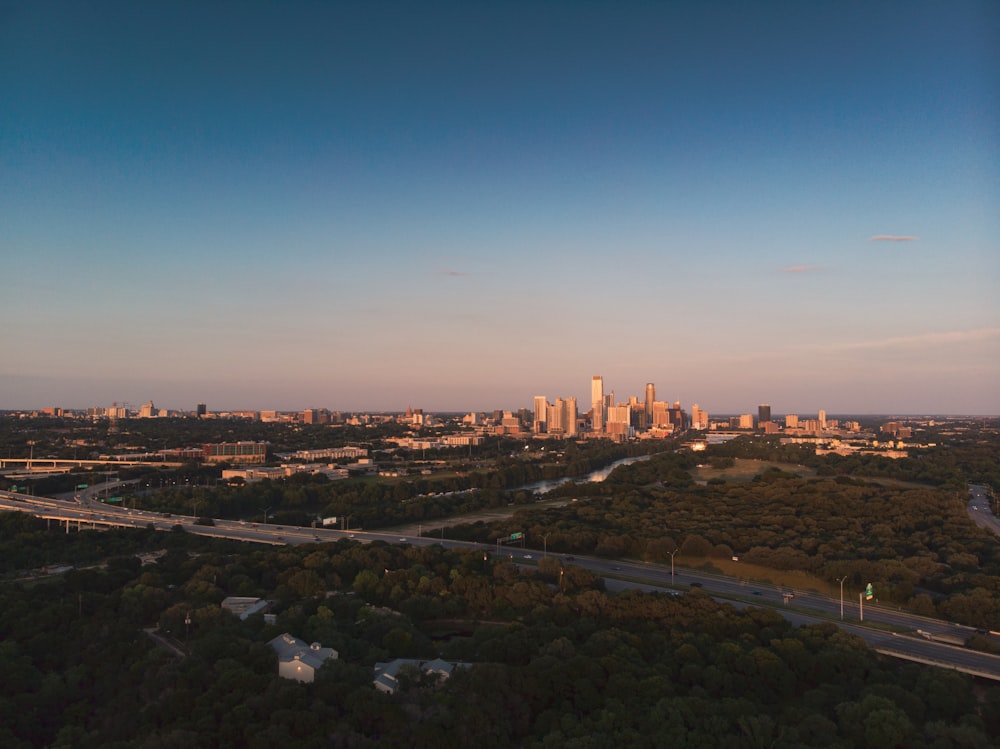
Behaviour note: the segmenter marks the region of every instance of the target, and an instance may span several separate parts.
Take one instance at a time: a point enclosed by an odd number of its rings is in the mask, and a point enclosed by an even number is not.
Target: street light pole
[[[843,586],[846,576],[839,579],[840,587],[840,617],[842,621],[844,618],[844,609],[843,590]]]
[[[547,558],[547,535],[549,534],[544,534],[543,537],[543,558]]]
[[[671,561],[671,584],[674,585],[674,555],[680,550],[676,549],[670,553]]]

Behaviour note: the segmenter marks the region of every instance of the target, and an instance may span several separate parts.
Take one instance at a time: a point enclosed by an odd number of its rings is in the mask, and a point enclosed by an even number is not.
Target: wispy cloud
[[[816,270],[816,266],[804,265],[796,265],[792,266],[789,266],[782,269],[782,272],[789,273],[803,273],[812,271]]]
[[[837,343],[823,345],[817,344],[805,347],[811,349],[820,349],[831,351],[865,350],[960,343],[967,342],[985,341],[991,339],[1000,338],[1000,328],[984,328],[964,331],[932,332],[909,336],[893,337],[875,340]]]
[[[895,242],[916,241],[920,238],[910,235],[897,235],[879,234],[871,237],[869,241],[886,241]]]
[[[466,272],[448,269],[438,271],[438,275],[442,275],[454,277],[462,277],[470,275]]]

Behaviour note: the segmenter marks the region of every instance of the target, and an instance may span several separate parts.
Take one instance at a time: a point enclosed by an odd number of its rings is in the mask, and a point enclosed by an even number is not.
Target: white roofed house
[[[339,654],[332,648],[324,648],[318,643],[307,644],[303,641],[285,632],[269,642],[278,655],[278,673],[281,677],[308,683],[314,682],[315,672],[329,659],[337,659]]]

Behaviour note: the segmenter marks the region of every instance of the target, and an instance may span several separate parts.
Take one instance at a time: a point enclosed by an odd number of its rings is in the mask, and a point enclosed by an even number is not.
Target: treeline
[[[483,468],[457,466],[455,470],[439,476],[427,475],[394,478],[368,477],[331,481],[322,475],[297,474],[286,479],[261,481],[233,487],[210,479],[203,471],[213,469],[188,466],[167,482],[167,489],[161,491],[155,474],[122,492],[125,504],[171,513],[205,515],[222,518],[262,518],[266,509],[278,524],[309,526],[317,517],[349,517],[352,527],[372,529],[409,522],[430,521],[480,509],[533,502],[537,497],[527,486],[533,482],[585,475],[620,459],[665,449],[674,443],[664,441],[635,444],[619,444],[601,440],[578,445],[570,441],[560,455],[550,452],[525,456],[507,453]]]
[[[963,489],[968,482],[988,484],[1000,492],[1000,431],[995,429],[970,430],[966,433],[942,435],[932,439],[933,446],[912,448],[908,457],[895,459],[871,453],[842,455],[834,454],[816,455],[813,445],[782,443],[779,438],[759,435],[741,437],[710,447],[703,455],[715,457],[747,458],[803,465],[815,469],[819,475],[887,478]]]
[[[796,629],[772,611],[756,609],[737,610],[697,592],[679,597],[633,593],[608,596],[589,572],[546,558],[536,572],[468,552],[343,541],[336,544],[259,549],[169,534],[109,532],[132,552],[110,559],[104,568],[75,571],[40,584],[5,583],[0,590],[0,745],[15,748],[329,747],[666,747],[991,747],[1000,731],[1000,687],[987,688],[978,705],[971,678],[951,672],[879,658],[858,639],[828,624]],[[275,656],[266,642],[283,631],[336,648],[341,657],[320,669],[315,684],[302,684],[278,678]],[[398,695],[386,696],[372,688],[373,663],[396,657],[438,657],[470,664],[441,685],[412,674]],[[258,595],[273,601],[278,622],[269,626],[259,614],[241,622],[218,606],[225,595]],[[181,658],[157,647],[141,630],[157,624],[187,655]],[[153,550],[155,539],[171,541],[170,549],[155,563],[141,567],[131,553]],[[14,546],[36,542],[31,530],[0,518]]]

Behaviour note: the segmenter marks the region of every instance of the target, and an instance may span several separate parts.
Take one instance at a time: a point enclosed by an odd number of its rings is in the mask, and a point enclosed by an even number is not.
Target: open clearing
[[[812,477],[816,475],[814,470],[800,465],[751,459],[741,459],[737,458],[734,466],[717,469],[706,463],[691,472],[694,480],[702,482],[717,478],[727,481],[742,482],[749,481],[769,468],[773,468],[805,478]]]
[[[721,574],[747,581],[748,585],[756,584],[768,584],[782,588],[800,592],[812,591],[827,595],[836,595],[839,588],[817,577],[801,571],[778,570],[728,559],[710,558],[683,558],[677,554],[676,565],[678,569],[682,567]]]

